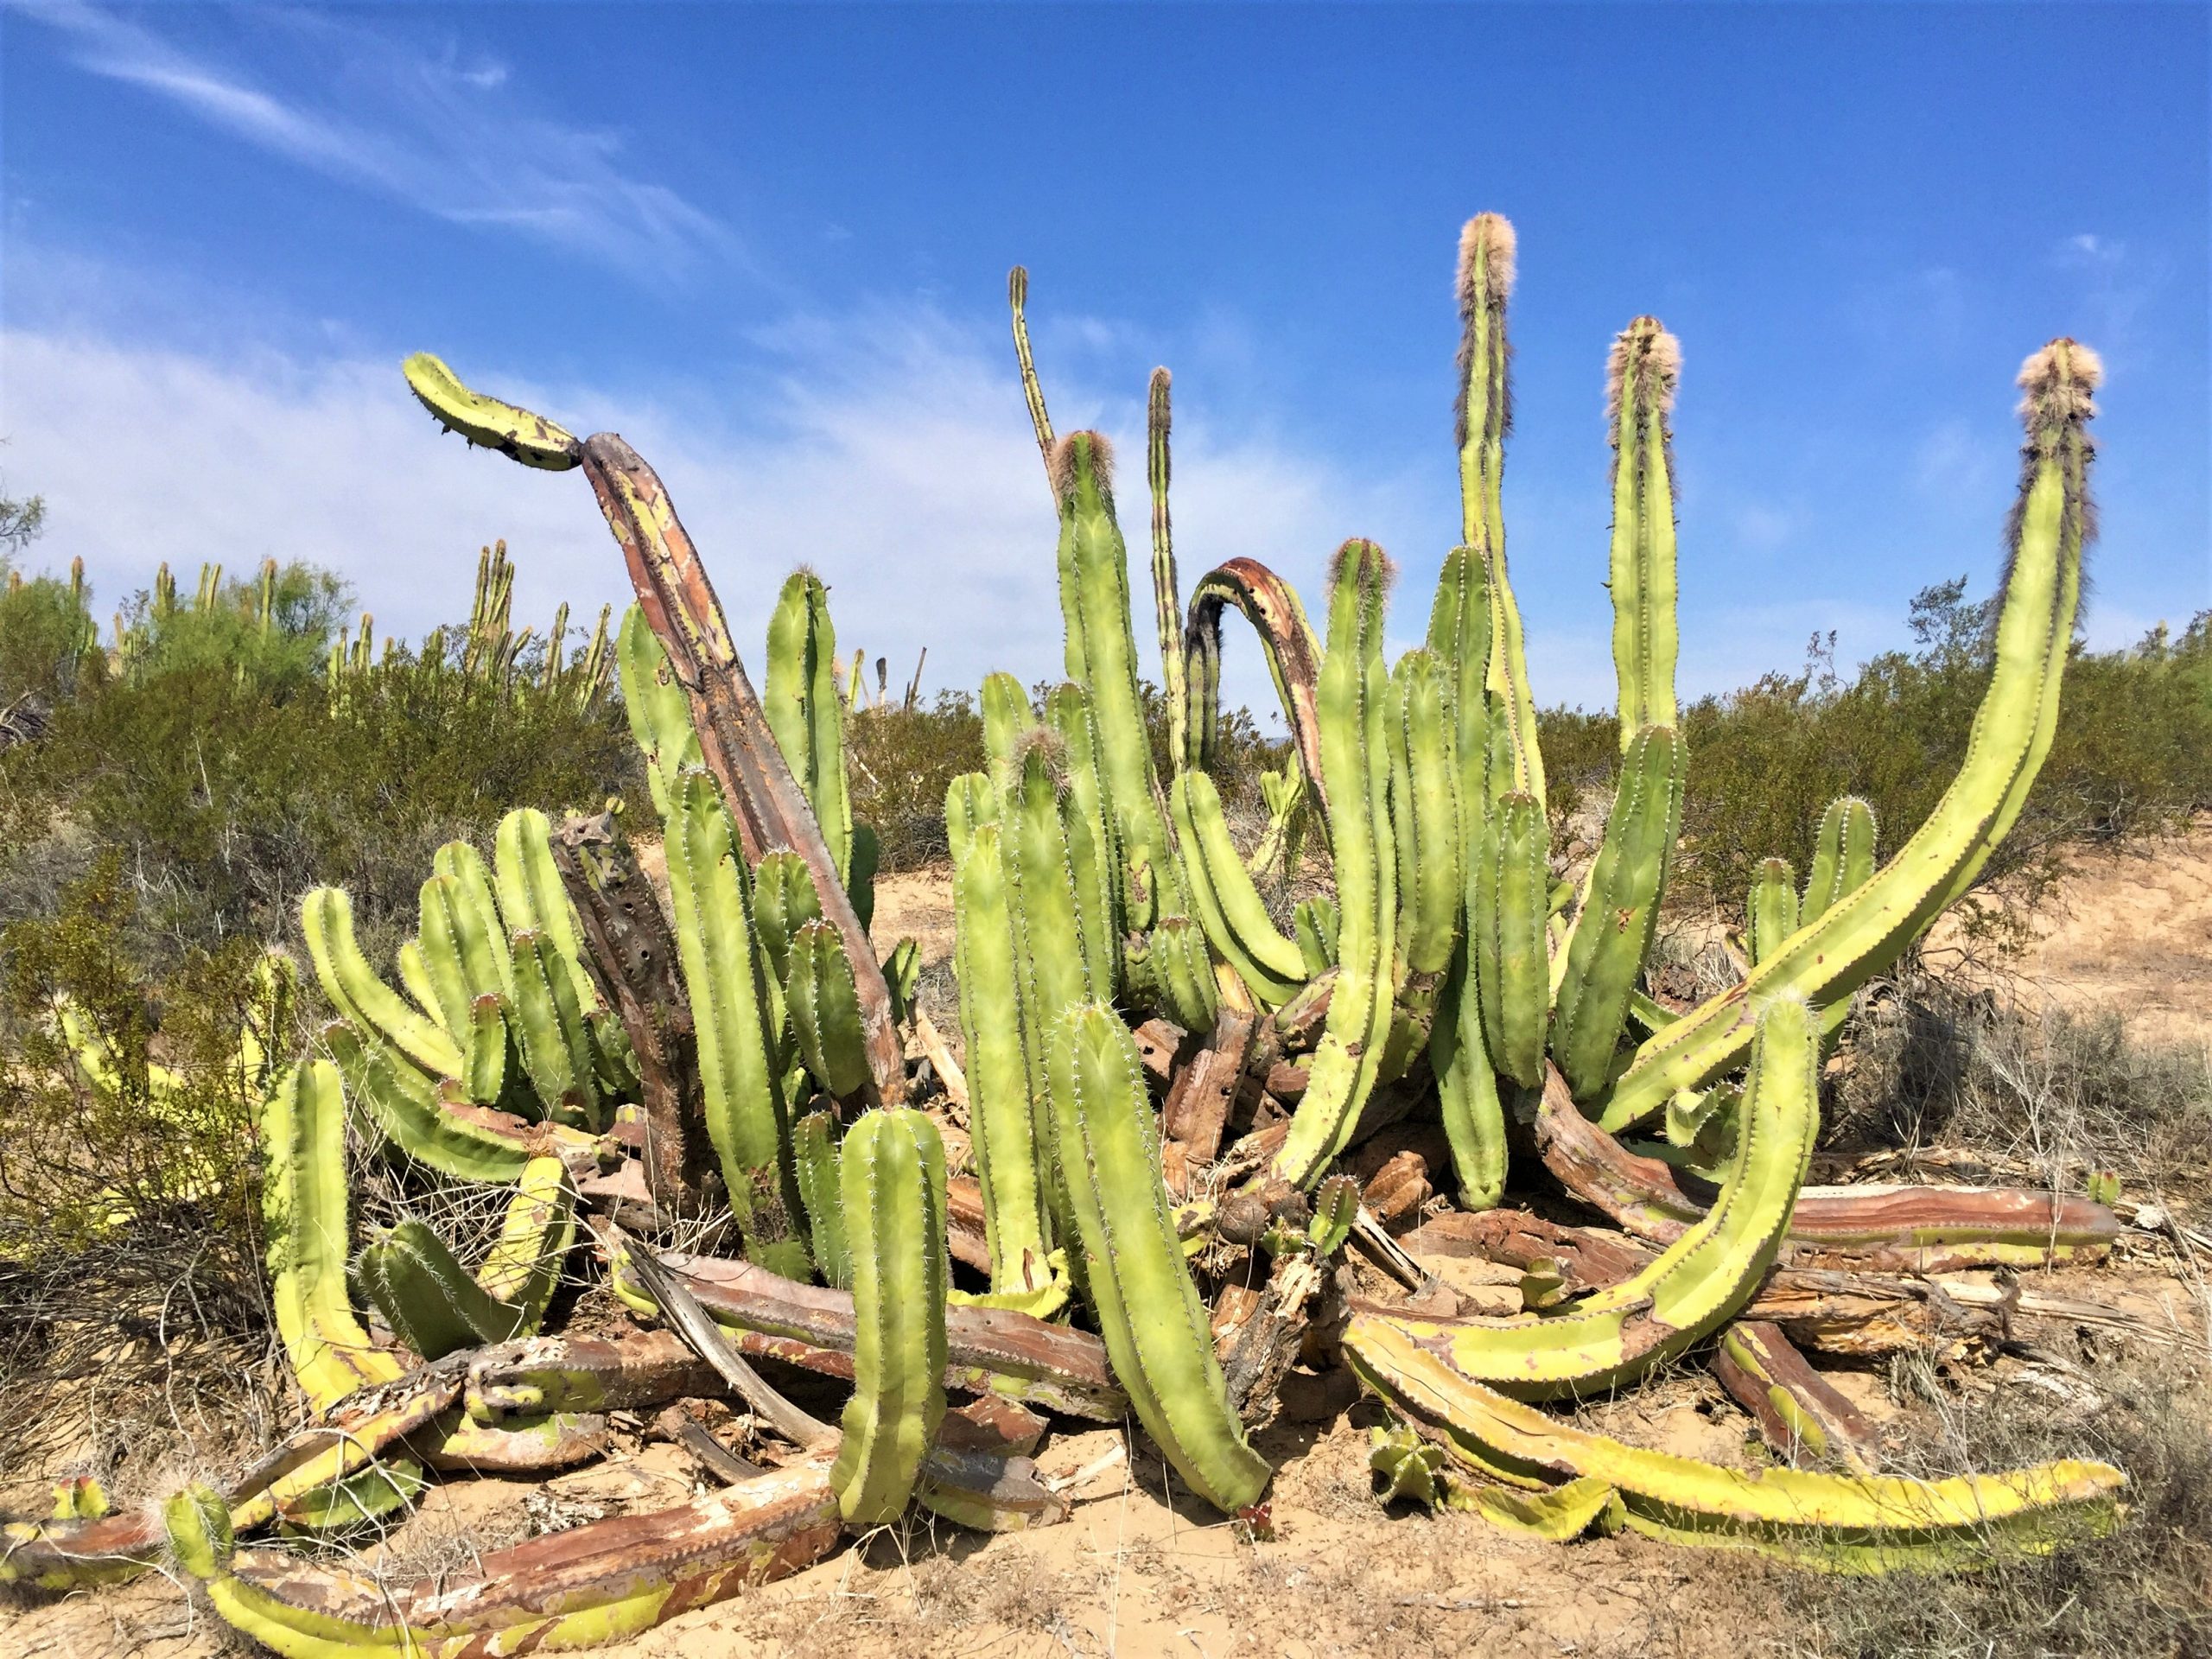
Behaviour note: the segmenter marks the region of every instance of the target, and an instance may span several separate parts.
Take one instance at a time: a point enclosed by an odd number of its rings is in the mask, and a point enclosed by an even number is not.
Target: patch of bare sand
[[[2202,1046],[2212,1043],[2212,820],[2201,820],[2184,835],[2110,849],[2093,848],[2076,855],[2057,891],[2030,924],[2032,939],[2022,956],[1992,964],[1969,945],[1952,917],[1939,919],[1924,952],[1937,972],[2001,975],[2056,1006],[2118,1014],[2145,1042]]]
[[[915,939],[924,969],[950,960],[953,953],[955,928],[950,865],[931,865],[921,869],[879,874],[874,882],[874,908],[870,925],[870,937],[880,956],[887,956],[901,939]]]

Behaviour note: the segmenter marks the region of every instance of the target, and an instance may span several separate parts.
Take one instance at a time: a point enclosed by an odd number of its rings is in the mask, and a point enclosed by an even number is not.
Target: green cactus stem
[[[1495,800],[1478,852],[1481,860],[1473,886],[1470,921],[1474,969],[1488,1052],[1497,1071],[1526,1090],[1540,1086],[1542,1078],[1550,992],[1547,932],[1549,834],[1541,804],[1531,795],[1515,791]]]
[[[1217,790],[1207,773],[1192,769],[1179,773],[1170,786],[1169,798],[1194,906],[1210,943],[1265,1007],[1272,1010],[1288,1001],[1310,976],[1299,944],[1279,933],[1251,877],[1231,842]]]
[[[770,622],[763,706],[778,745],[812,808],[842,883],[852,890],[854,826],[847,780],[843,705],[836,684],[836,647],[825,586],[812,572],[801,569],[786,580]]]
[[[1226,1382],[1215,1358],[1207,1314],[1191,1278],[1160,1173],[1160,1145],[1135,1046],[1125,1026],[1109,1008],[1093,1003],[1071,1009],[1054,1023],[1049,1043],[1052,1102],[1090,1295],[1111,1362],[1146,1429],[1193,1491],[1230,1514],[1258,1500],[1271,1477],[1271,1467],[1250,1446],[1228,1398]]]
[[[1637,732],[1626,753],[1605,833],[1570,936],[1555,995],[1551,1043],[1555,1060],[1578,1100],[1597,1095],[1610,1079],[1630,997],[1649,951],[1680,823],[1686,760],[1678,732],[1661,726]]]
[[[1147,480],[1151,499],[1152,572],[1164,695],[1169,725],[1168,753],[1176,770],[1194,763],[1188,736],[1189,709],[1182,607],[1172,534],[1169,495],[1171,476],[1172,376],[1165,366],[1154,369],[1149,382],[1147,404]]]
[[[789,1020],[801,1058],[818,1084],[835,1097],[856,1097],[868,1081],[868,1072],[853,972],[836,931],[821,920],[806,922],[791,938],[785,998]]]
[[[733,826],[711,775],[693,770],[677,780],[665,843],[673,926],[696,1027],[707,1127],[721,1161],[728,1192],[750,1257],[786,1276],[804,1277],[809,1264],[796,1216],[795,1179],[785,1160],[787,1109],[766,1023],[763,972],[740,868]]]
[[[794,1153],[798,1188],[807,1217],[813,1259],[824,1281],[835,1287],[849,1291],[852,1282],[852,1264],[844,1220],[840,1182],[841,1150],[834,1113],[817,1110],[801,1118],[794,1131]]]
[[[841,1187],[851,1254],[855,1321],[855,1389],[842,1418],[842,1438],[831,1478],[844,1518],[850,1523],[872,1526],[894,1520],[913,1497],[924,1459],[945,1411],[947,1257],[944,1157],[936,1127],[924,1113],[902,1109],[864,1113],[847,1135],[841,1160]]]
[[[1049,1283],[1050,1227],[1039,1138],[1020,1015],[1020,996],[1000,823],[957,826],[951,839],[956,935],[956,969],[967,1060],[970,1129],[983,1200],[994,1292],[1023,1294]],[[949,824],[962,815],[948,811]]]
[[[1389,568],[1380,547],[1356,539],[1340,548],[1332,571],[1329,641],[1319,683],[1320,740],[1332,811],[1332,835],[1340,919],[1336,959],[1339,969],[1321,1040],[1309,1067],[1307,1086],[1273,1167],[1276,1176],[1300,1187],[1311,1185],[1344,1147],[1374,1086],[1390,1027],[1395,980],[1395,864],[1389,806],[1388,677],[1382,660],[1382,598]]]
[[[1652,317],[1637,317],[1615,340],[1608,368],[1608,414],[1611,424],[1613,515],[1609,585],[1614,609],[1613,649],[1620,691],[1618,711],[1624,755],[1644,728],[1677,726],[1675,676],[1677,655],[1675,527],[1669,415],[1680,371],[1680,344]]]
[[[634,603],[626,610],[618,636],[616,652],[625,710],[635,741],[645,757],[647,779],[657,810],[664,818],[670,813],[675,783],[685,769],[704,765],[698,735],[691,722],[689,702],[664,648],[647,621],[642,606]]]
[[[1600,1122],[1616,1131],[1653,1116],[1680,1090],[1701,1087],[1738,1062],[1749,1045],[1758,1010],[1771,997],[1788,991],[1827,1006],[1842,999],[1884,967],[1974,880],[1997,840],[2010,828],[2048,751],[2080,588],[2082,550],[2089,531],[2088,423],[2101,368],[2094,354],[2069,340],[2059,340],[2031,358],[2021,374],[2025,432],[2022,484],[2011,528],[2012,555],[1995,632],[1995,668],[1972,728],[1962,768],[1928,817],[1889,863],[1790,938],[1743,983],[1648,1039],[1606,1097]]]
[[[1073,684],[1061,684],[1047,693],[1045,721],[1062,744],[1065,785],[1061,806],[1087,978],[1094,994],[1104,998],[1118,994],[1122,988],[1121,944],[1122,932],[1118,844],[1096,760],[1089,694]]]

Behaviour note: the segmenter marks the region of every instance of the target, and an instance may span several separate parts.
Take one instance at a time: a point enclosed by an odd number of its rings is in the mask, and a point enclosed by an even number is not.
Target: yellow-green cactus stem
[[[581,463],[581,445],[575,436],[550,421],[520,408],[469,390],[441,359],[429,353],[417,353],[406,359],[402,367],[410,390],[446,429],[460,434],[471,443],[494,449],[527,465],[550,471],[568,470]]]
[[[1471,894],[1474,902],[1470,919],[1473,963],[1487,1050],[1497,1071],[1523,1088],[1537,1088],[1542,1082],[1550,988],[1547,933],[1549,833],[1542,806],[1533,796],[1515,791],[1494,801]]]
[[[1228,1398],[1225,1381],[1214,1354],[1207,1313],[1190,1274],[1160,1172],[1160,1142],[1134,1039],[1112,1009],[1093,1002],[1067,1011],[1053,1026],[1049,1044],[1052,1101],[1088,1288],[1113,1369],[1149,1434],[1193,1491],[1226,1513],[1255,1503],[1271,1478],[1271,1467],[1250,1446]]]
[[[1456,771],[1456,731],[1448,665],[1428,649],[1417,648],[1402,656],[1391,680],[1392,831],[1398,859],[1399,949],[1408,971],[1432,981],[1446,969],[1459,937],[1462,894],[1461,841]]]
[[[403,982],[418,976],[417,999],[462,1048],[465,1065],[459,1079],[471,1101],[497,1102],[504,1085],[508,1039],[505,1014],[507,986],[512,976],[499,972],[493,953],[505,951],[505,944],[480,923],[474,908],[463,903],[453,877],[433,874],[420,889],[419,937],[401,950],[399,965]],[[490,1002],[488,1016],[479,1010],[480,1000]]]
[[[1462,543],[1482,560],[1490,617],[1490,653],[1484,679],[1497,721],[1505,727],[1510,781],[1496,793],[1518,791],[1542,803],[1545,785],[1534,703],[1526,667],[1521,620],[1507,573],[1502,494],[1504,443],[1511,425],[1507,306],[1513,283],[1516,244],[1511,224],[1500,215],[1484,213],[1466,222],[1460,239],[1458,289],[1463,326],[1457,430],[1463,516]]]
[[[1160,1005],[1171,1020],[1191,1032],[1210,1032],[1218,1014],[1219,990],[1203,927],[1186,916],[1171,916],[1161,920],[1149,933],[1147,952]]]
[[[582,1130],[596,1131],[603,1126],[589,1033],[569,967],[549,935],[526,929],[512,935],[509,952],[516,987],[512,1020],[526,1072],[549,1120]]]
[[[869,1077],[855,983],[837,930],[818,919],[804,925],[791,938],[785,1006],[798,1052],[818,1085],[837,1098],[852,1098],[862,1090]]]
[[[980,702],[985,748],[992,785],[1002,795],[1010,795],[1016,787],[1021,741],[1038,723],[1036,711],[1027,691],[1014,675],[999,671],[988,676],[982,684]]]
[[[708,1131],[717,1152],[732,1207],[745,1238],[747,1256],[787,1277],[805,1279],[810,1265],[796,1215],[796,1185],[786,1159],[786,1106],[764,1017],[763,969],[745,893],[733,825],[710,773],[691,770],[678,779],[664,842],[674,933],[694,1019]]]
[[[1169,498],[1171,477],[1172,376],[1165,366],[1154,368],[1149,380],[1147,406],[1147,481],[1151,500],[1152,572],[1162,674],[1162,689],[1169,721],[1168,751],[1173,768],[1179,771],[1195,763],[1188,738],[1189,709],[1181,599],[1173,543]]]
[[[1230,840],[1218,793],[1211,779],[1201,771],[1179,772],[1169,787],[1171,810],[1182,849],[1192,898],[1208,940],[1266,1007],[1277,1008],[1294,995],[1310,976],[1304,956],[1295,941],[1284,938],[1276,929],[1255,883]]]
[[[1045,1180],[1020,1016],[1020,998],[999,822],[957,828],[951,837],[957,972],[969,1095],[969,1126],[983,1201],[994,1293],[1025,1293],[1049,1283],[1050,1225]]]
[[[1430,1032],[1428,1058],[1438,1086],[1440,1113],[1452,1156],[1459,1203],[1463,1208],[1477,1213],[1497,1206],[1503,1198],[1509,1162],[1503,1107],[1484,1038],[1479,1001],[1473,988],[1465,939],[1447,971]]]
[[[1804,1178],[1818,1124],[1818,1052],[1814,1016],[1802,1001],[1773,1002],[1764,1016],[1738,1121],[1735,1150],[1719,1195],[1705,1217],[1639,1274],[1580,1300],[1566,1313],[1439,1322],[1402,1321],[1406,1329],[1435,1345],[1441,1362],[1463,1376],[1535,1398],[1570,1390],[1590,1391],[1624,1382],[1722,1325],[1751,1297],[1774,1262]]]
[[[1680,823],[1685,763],[1681,739],[1673,728],[1641,730],[1628,748],[1605,830],[1566,950],[1563,971],[1555,993],[1551,1041],[1554,1058],[1576,1098],[1589,1098],[1609,1081],[1628,1007],[1656,931],[1657,913]]]
[[[385,1140],[423,1165],[460,1179],[506,1184],[518,1179],[531,1158],[542,1150],[534,1138],[544,1130],[528,1132],[520,1120],[448,1101],[439,1086],[374,1031],[340,1021],[325,1026],[318,1036],[342,1071],[356,1107]]]
[[[626,608],[617,637],[616,657],[625,710],[635,741],[645,755],[648,783],[657,811],[664,818],[671,811],[674,785],[684,769],[703,766],[703,757],[684,690],[676,678],[672,664],[639,604]]]
[[[799,929],[821,918],[820,901],[802,857],[787,849],[769,852],[753,870],[753,912],[759,941],[771,976],[777,986],[786,984],[790,976],[791,940]]]
[[[834,1113],[817,1110],[801,1118],[794,1129],[794,1152],[798,1188],[808,1221],[813,1260],[825,1281],[839,1288],[850,1290],[852,1267],[844,1221],[840,1179],[841,1152]]]
[[[562,1267],[575,1236],[575,1193],[563,1161],[556,1156],[535,1157],[525,1168],[505,1211],[499,1236],[474,1277],[487,1295],[519,1311],[518,1332],[534,1332],[559,1283]]]
[[[1620,1491],[1630,1526],[1679,1541],[1771,1548],[1811,1564],[1868,1570],[1961,1564],[2007,1548],[2031,1548],[2073,1529],[2107,1526],[2126,1476],[2107,1464],[2068,1459],[2008,1472],[1928,1481],[1900,1477],[1847,1476],[1778,1467],[1744,1471],[1631,1446],[1586,1431],[1459,1376],[1414,1336],[1384,1321],[1356,1321],[1344,1337],[1344,1351],[1360,1379],[1400,1412],[1440,1432],[1447,1448],[1478,1471],[1540,1486],[1575,1478],[1599,1480]]]
[[[599,993],[581,958],[582,944],[575,914],[552,855],[550,822],[543,811],[524,807],[505,814],[494,834],[493,887],[501,918],[508,933],[529,928],[544,934],[566,967],[582,1010],[587,1017],[601,1009]]]
[[[1793,869],[1787,860],[1777,857],[1764,860],[1756,870],[1747,895],[1745,938],[1749,959],[1753,965],[1773,956],[1790,933],[1796,932],[1799,921],[1799,898]]]
[[[842,1439],[831,1477],[845,1520],[861,1526],[896,1520],[914,1495],[924,1459],[945,1412],[946,1313],[949,1273],[945,1225],[945,1173],[942,1145],[934,1123],[918,1110],[901,1109],[865,1112],[847,1135],[841,1159],[841,1187],[851,1255],[855,1325],[855,1389],[842,1419]]]
[[[1336,965],[1341,913],[1334,901],[1325,894],[1297,901],[1293,911],[1294,931],[1309,984]]]
[[[1301,1187],[1312,1184],[1343,1148],[1374,1085],[1391,1023],[1395,957],[1395,864],[1389,805],[1388,676],[1382,659],[1382,601],[1389,569],[1379,546],[1354,539],[1339,549],[1332,572],[1328,647],[1319,679],[1319,726],[1340,914],[1337,956],[1338,972],[1323,1033],[1308,1071],[1308,1084],[1273,1168],[1277,1176]]]
[[[394,1332],[426,1360],[436,1360],[453,1351],[507,1340],[522,1333],[526,1320],[522,1308],[495,1300],[473,1277],[442,1238],[421,1220],[408,1217],[370,1241],[353,1264],[353,1275],[364,1293],[385,1315]]]
[[[1146,932],[1158,918],[1185,912],[1176,860],[1160,802],[1139,691],[1125,543],[1116,519],[1110,483],[1111,456],[1103,436],[1079,431],[1058,441],[1053,451],[1052,480],[1060,513],[1060,556],[1067,678],[1087,688],[1093,712],[1098,764],[1127,880],[1128,926]]]
[[[1624,756],[1643,728],[1677,726],[1675,679],[1677,654],[1675,525],[1669,416],[1680,373],[1680,345],[1655,318],[1637,317],[1616,338],[1608,365],[1608,414],[1611,427],[1613,514],[1609,584],[1614,609],[1613,650],[1618,682],[1620,736]]]
[[[1797,917],[1797,926],[1811,925],[1840,899],[1856,891],[1871,880],[1876,868],[1877,821],[1870,805],[1857,798],[1846,797],[1828,804],[1816,835],[1815,854],[1806,880]],[[1827,1001],[1821,1009],[1823,1041],[1833,1048],[1851,1012],[1853,997],[1848,994]]]
[[[1659,1112],[1678,1091],[1703,1086],[1741,1060],[1760,1006],[1785,991],[1827,1006],[1847,995],[1886,965],[1973,881],[1998,839],[2011,828],[2049,749],[2080,590],[2082,556],[2089,526],[2088,423],[2101,368],[2094,354],[2070,340],[2058,340],[2032,356],[2024,367],[2023,479],[2011,526],[2011,556],[1995,635],[1995,667],[1974,722],[1961,769],[1921,827],[1872,879],[1798,931],[1742,984],[1647,1039],[1607,1096],[1600,1122],[1615,1132]]]
[[[1060,758],[1050,733],[1033,732],[1017,759],[1014,789],[1001,803],[1001,855],[1011,859],[1013,913],[1021,993],[1020,1010],[1025,1029],[1035,1034],[1033,1088],[1042,1097],[1043,1033],[1062,1010],[1090,995],[1055,762]]]
[[[462,1078],[467,1067],[459,1041],[428,1015],[415,1009],[381,980],[355,943],[350,899],[342,888],[326,887],[311,890],[302,903],[302,930],[320,984],[341,1016],[366,1031],[374,1031],[433,1077]]]
[[[1097,765],[1090,698],[1081,686],[1065,683],[1052,689],[1046,699],[1046,722],[1063,743],[1065,783],[1062,806],[1087,976],[1094,993],[1104,998],[1121,989],[1122,909],[1117,842]]]
[[[836,649],[825,586],[812,572],[801,569],[785,581],[769,625],[763,707],[778,745],[815,812],[841,880],[852,891],[854,826],[847,779],[843,703],[836,684]]]

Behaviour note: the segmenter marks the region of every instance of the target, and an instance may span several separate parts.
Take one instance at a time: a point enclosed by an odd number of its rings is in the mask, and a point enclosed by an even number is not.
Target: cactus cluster
[[[2015,816],[2048,747],[2080,581],[2094,358],[2063,340],[2029,360],[2023,475],[1992,680],[1959,778],[1886,864],[1862,803],[1830,807],[1807,880],[1770,861],[1749,893],[1743,982],[1695,1008],[1669,1003],[1648,970],[1681,812],[1685,758],[1675,697],[1675,340],[1647,316],[1620,334],[1607,372],[1614,503],[1610,563],[1623,749],[1602,843],[1583,870],[1558,865],[1502,514],[1513,232],[1484,214],[1461,242],[1460,542],[1444,559],[1423,644],[1387,661],[1388,557],[1356,538],[1332,562],[1320,632],[1287,582],[1236,559],[1181,592],[1172,534],[1169,378],[1154,376],[1147,414],[1154,601],[1169,719],[1165,776],[1147,732],[1128,562],[1104,438],[1055,432],[1029,346],[1026,272],[1010,282],[1016,360],[1056,513],[1066,678],[1037,702],[1008,674],[982,687],[987,765],[948,791],[963,1068],[914,1007],[914,951],[870,944],[874,838],[853,816],[845,740],[860,674],[842,675],[823,583],[803,569],[780,591],[757,692],[665,487],[635,452],[471,391],[434,357],[406,364],[414,392],[447,429],[537,469],[586,473],[640,599],[585,665],[616,662],[667,866],[664,906],[618,810],[555,827],[531,810],[501,822],[489,864],[465,842],[439,850],[392,988],[359,951],[344,892],[319,888],[302,908],[316,977],[340,1017],[264,1096],[272,1300],[294,1375],[321,1421],[223,1490],[192,1487],[151,1519],[71,1489],[46,1519],[10,1523],[0,1577],[64,1586],[132,1571],[167,1544],[227,1620],[283,1653],[519,1651],[590,1645],[798,1567],[915,1504],[985,1530],[1044,1523],[1066,1509],[1028,1460],[1050,1414],[1139,1424],[1189,1490],[1230,1513],[1259,1503],[1273,1473],[1249,1436],[1294,1363],[1346,1363],[1391,1414],[1371,1456],[1384,1496],[1464,1507],[1507,1529],[1558,1541],[1616,1529],[1853,1572],[2040,1549],[2114,1523],[2120,1471],[2083,1462],[1936,1483],[1873,1473],[1877,1449],[1791,1338],[1871,1351],[1921,1340],[1910,1321],[1803,1316],[1804,1267],[1877,1300],[1916,1268],[2094,1253],[2113,1230],[2101,1205],[2015,1192],[1806,1194],[1823,1053],[1861,987],[1961,892]],[[502,1552],[460,1582],[372,1587],[235,1540],[256,1526],[326,1527],[397,1508],[441,1467],[551,1468],[605,1447],[602,1413],[728,1391],[793,1446],[779,1469],[677,1509]],[[1533,1403],[1623,1386],[1661,1359],[1702,1352],[1791,1465],[1749,1473],[1648,1452],[1575,1428]],[[1239,849],[1212,778],[1225,612],[1257,632],[1293,737],[1258,846]],[[505,1224],[478,1264],[412,1217],[353,1243],[342,1125],[348,1107],[378,1149],[504,1195]],[[1478,1248],[1522,1272],[1520,1313],[1465,1313],[1396,1239],[1427,1194],[1388,1138],[1433,1128]],[[582,1218],[621,1301],[667,1329],[617,1341],[539,1333]],[[503,550],[485,556],[464,667],[502,677],[514,659]],[[767,1357],[850,1382],[835,1426],[784,1401],[753,1363]],[[1618,1224],[1604,1236],[1560,1227],[1506,1199],[1545,1179]],[[1262,883],[1305,858],[1329,877],[1281,925]],[[669,1249],[677,1227],[726,1254]]]

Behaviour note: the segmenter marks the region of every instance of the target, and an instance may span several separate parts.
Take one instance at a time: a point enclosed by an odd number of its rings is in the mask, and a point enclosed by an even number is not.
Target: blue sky
[[[1058,421],[1135,436],[1152,364],[1177,372],[1177,527],[1185,579],[1233,553],[1265,558],[1308,589],[1344,535],[1374,534],[1405,567],[1395,632],[1412,639],[1457,520],[1450,436],[1455,236],[1470,213],[1502,211],[1520,232],[1516,436],[1507,470],[1509,545],[1541,698],[1609,703],[1602,364],[1613,332],[1650,310],[1684,342],[1679,411],[1685,690],[1719,690],[1798,659],[1808,632],[1834,626],[1846,662],[1899,642],[1910,594],[1961,572],[1987,588],[2015,468],[2012,374],[2045,338],[2074,333],[2107,359],[2093,641],[2113,645],[2212,604],[2209,18],[2199,5],[1617,5],[1516,7],[337,6],[292,10],[16,5],[1,12],[0,478],[50,503],[37,563],[85,555],[105,606],[149,582],[155,563],[305,556],[344,569],[388,632],[465,613],[476,546],[507,536],[526,613],[623,596],[620,565],[580,479],[534,474],[435,437],[396,373],[411,349],[582,429],[618,429],[661,468],[745,638],[757,638],[777,581],[801,559],[830,579],[842,634],[905,671],[926,645],[932,685],[1055,671],[1051,511],[1005,346],[1005,270],[1028,264],[1039,358]],[[1233,690],[1265,688],[1235,644]]]

